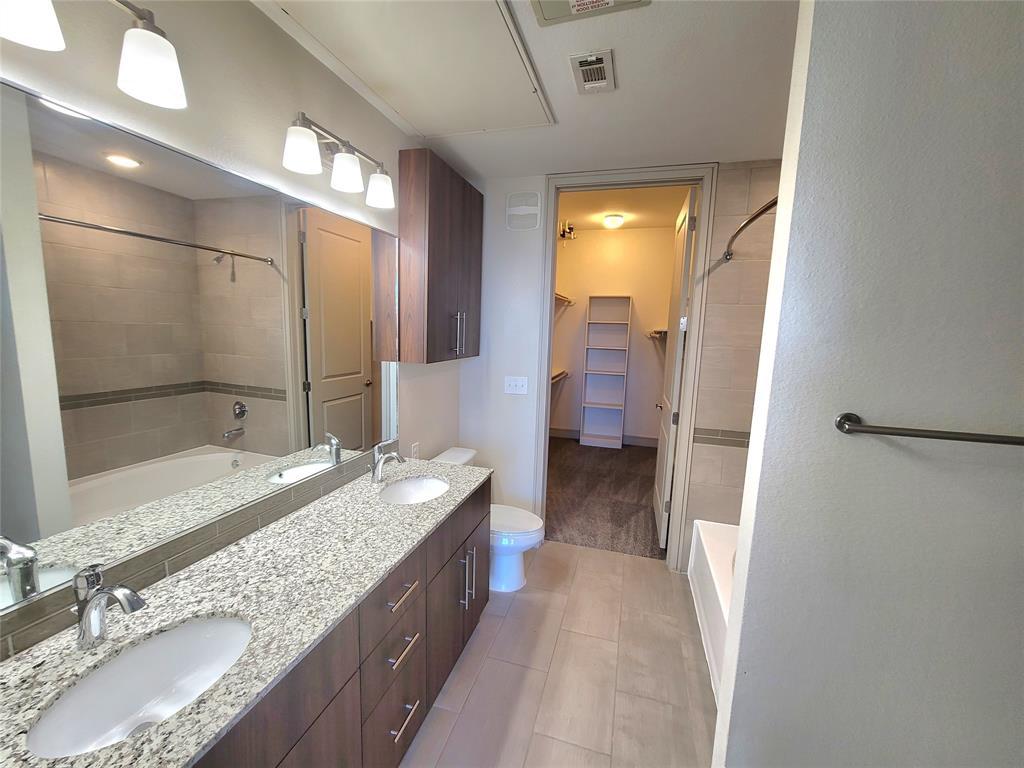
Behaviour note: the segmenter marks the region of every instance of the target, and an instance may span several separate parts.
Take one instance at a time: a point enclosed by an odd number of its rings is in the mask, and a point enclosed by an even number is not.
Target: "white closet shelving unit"
[[[581,413],[580,443],[584,445],[613,448],[622,448],[626,380],[629,352],[630,324],[632,312],[632,300],[630,296],[589,296],[585,341],[583,397]]]

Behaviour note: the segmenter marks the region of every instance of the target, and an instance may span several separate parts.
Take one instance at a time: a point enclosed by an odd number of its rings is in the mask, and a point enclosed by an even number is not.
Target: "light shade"
[[[0,0],[0,38],[37,49],[49,51],[60,51],[65,49],[65,43],[53,5],[52,0]]]
[[[369,178],[366,196],[366,204],[372,207],[386,209],[391,209],[395,207],[395,203],[392,182],[390,177],[383,167],[379,167]]]
[[[302,174],[314,175],[322,173],[322,166],[319,145],[316,134],[309,128],[297,125],[291,125],[287,131],[282,163],[285,169]]]
[[[604,216],[603,222],[603,226],[608,229],[616,229],[621,227],[624,222],[624,216],[620,214],[609,214]]]
[[[184,109],[187,105],[186,98],[176,52],[173,45],[153,25],[147,27],[137,26],[126,31],[124,36],[117,82],[118,89],[143,102],[167,109]]]
[[[343,149],[334,155],[330,186],[337,191],[351,193],[361,193],[364,189],[364,182],[359,158],[350,150]]]

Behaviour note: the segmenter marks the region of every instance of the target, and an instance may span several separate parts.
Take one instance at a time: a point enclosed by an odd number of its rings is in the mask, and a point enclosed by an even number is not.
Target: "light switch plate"
[[[526,395],[528,392],[528,377],[512,376],[506,376],[504,380],[504,394]]]

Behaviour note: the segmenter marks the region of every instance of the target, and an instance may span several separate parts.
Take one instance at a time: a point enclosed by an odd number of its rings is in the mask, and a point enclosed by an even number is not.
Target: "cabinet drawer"
[[[485,515],[489,514],[490,504],[490,478],[485,483],[466,499],[429,538],[426,544],[427,580],[432,580],[476,528]]]
[[[364,661],[361,670],[361,698],[362,720],[366,720],[389,687],[412,660],[415,653],[426,644],[426,594],[421,594],[415,601],[412,607],[398,620],[385,637]]]
[[[358,630],[356,613],[347,617],[282,679],[197,762],[201,768],[274,767],[281,761],[331,702],[358,668]]]
[[[355,674],[280,764],[279,768],[309,768],[313,766],[335,766],[339,768],[358,768],[362,765],[360,705],[360,676]]]
[[[411,657],[394,682],[384,695],[362,727],[363,763],[368,768],[393,768],[399,764],[425,717],[427,708],[425,697],[425,650],[421,647],[412,652]]]
[[[395,623],[400,618],[410,609],[420,595],[425,591],[426,583],[424,547],[421,546],[407,557],[373,592],[364,599],[359,608],[359,639],[360,659],[366,659]]]

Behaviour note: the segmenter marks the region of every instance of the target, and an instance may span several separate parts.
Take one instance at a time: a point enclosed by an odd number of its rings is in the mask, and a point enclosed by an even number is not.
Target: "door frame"
[[[711,264],[710,236],[719,163],[698,164],[556,174],[546,176],[546,202],[543,219],[544,245],[542,268],[541,320],[539,344],[540,355],[535,432],[534,509],[541,517],[545,518],[551,392],[550,388],[552,335],[555,309],[554,297],[556,264],[558,199],[561,192],[630,187],[684,185],[698,186],[701,191],[701,204],[698,216],[698,240],[693,305],[688,321],[688,343],[684,352],[683,377],[679,427],[677,431],[674,485],[681,490],[671,501],[666,565],[673,571],[684,571],[687,561],[686,553],[682,552],[683,530],[692,458],[692,445],[695,422],[699,359],[703,341],[704,319],[708,281],[704,278]],[[685,460],[678,460],[684,452]]]

